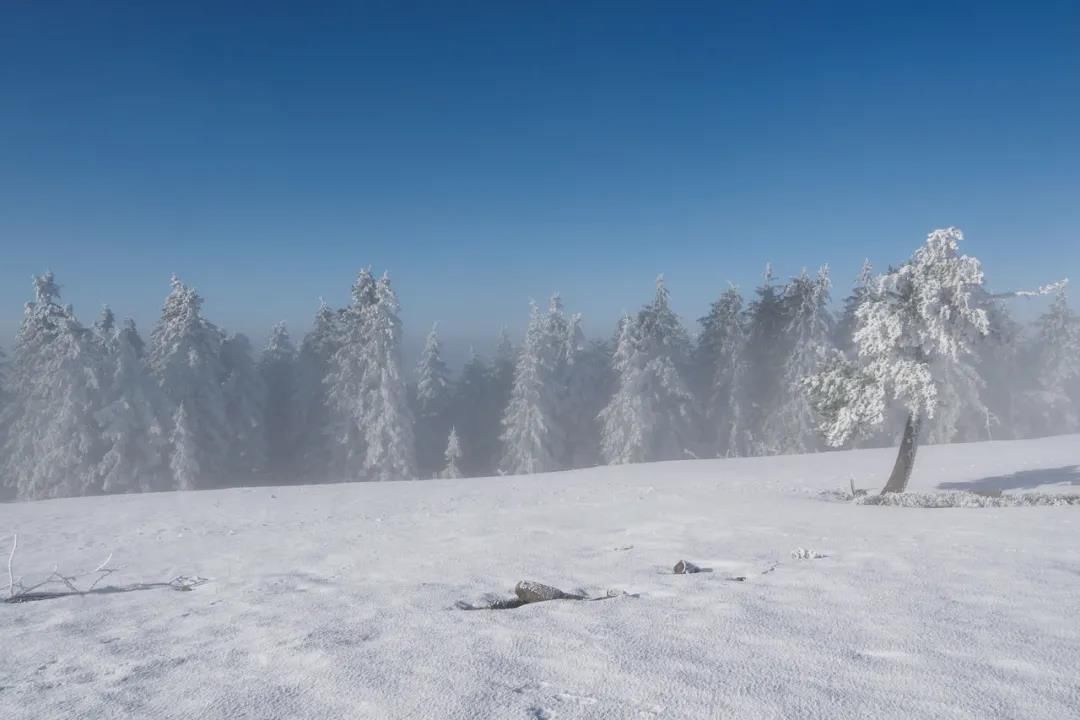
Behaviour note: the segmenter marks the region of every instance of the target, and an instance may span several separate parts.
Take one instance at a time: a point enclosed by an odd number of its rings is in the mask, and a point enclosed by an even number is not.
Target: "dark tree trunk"
[[[910,413],[907,419],[904,433],[894,467],[882,494],[904,492],[908,484],[915,461],[922,421],[921,415]]]

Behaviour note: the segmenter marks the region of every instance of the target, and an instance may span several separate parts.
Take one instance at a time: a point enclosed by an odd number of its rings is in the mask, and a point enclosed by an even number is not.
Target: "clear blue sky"
[[[841,297],[866,256],[880,266],[906,258],[932,227],[957,224],[998,288],[1080,274],[1080,9],[1077,3],[821,2],[666,3],[372,2],[343,3],[53,2],[5,2],[0,25],[0,327],[8,344],[30,292],[29,275],[52,268],[85,321],[106,301],[148,331],[175,271],[202,291],[209,316],[225,327],[259,335],[278,318],[305,329],[320,297],[342,305],[355,272],[365,264],[392,271],[410,333],[420,334],[436,319],[448,335],[478,337],[523,324],[527,300],[559,289],[593,332],[607,334],[619,313],[648,299],[656,273],[667,274],[677,308],[691,322],[731,280],[749,290],[768,259],[782,276],[829,262]]]

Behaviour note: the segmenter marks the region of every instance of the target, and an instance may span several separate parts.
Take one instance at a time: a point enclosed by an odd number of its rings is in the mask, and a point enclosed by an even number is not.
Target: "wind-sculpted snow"
[[[945,492],[941,493],[894,493],[883,495],[866,495],[855,499],[856,504],[920,508],[967,508],[1055,506],[1080,505],[1080,494],[1070,494],[1027,493],[1015,495],[989,496],[963,492]]]
[[[208,579],[188,592],[153,591],[92,594],[0,606],[0,719],[141,718],[220,720],[242,718],[500,718],[829,718],[1015,718],[1055,720],[1075,716],[1080,702],[1080,569],[1075,558],[1080,521],[1077,507],[990,507],[975,511],[869,507],[819,499],[824,490],[879,489],[893,456],[887,449],[801,456],[629,465],[546,475],[421,482],[365,483],[108,496],[0,505],[0,552],[7,558],[9,530],[20,536],[12,571],[29,587],[57,567],[69,576],[89,572],[112,552],[110,586],[161,583],[180,576]],[[913,493],[934,493],[944,488],[1067,495],[1076,492],[1080,436],[1044,440],[925,447],[909,487]],[[545,601],[502,612],[462,612],[455,603],[510,597],[523,578],[597,601]],[[671,567],[682,558],[714,572],[674,574]],[[793,558],[796,549],[811,549],[816,558]]]

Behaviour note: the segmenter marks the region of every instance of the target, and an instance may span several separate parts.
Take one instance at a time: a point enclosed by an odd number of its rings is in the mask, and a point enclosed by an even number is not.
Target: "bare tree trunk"
[[[909,481],[915,461],[922,421],[921,414],[909,413],[906,423],[904,433],[894,467],[882,494],[901,492],[905,490]]]

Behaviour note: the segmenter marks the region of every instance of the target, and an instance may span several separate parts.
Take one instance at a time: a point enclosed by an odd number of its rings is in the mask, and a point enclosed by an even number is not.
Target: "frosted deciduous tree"
[[[222,360],[223,332],[201,315],[202,299],[197,292],[174,277],[159,320],[151,335],[148,363],[172,409],[174,421],[183,410],[186,428],[173,423],[170,445],[172,454],[183,453],[183,476],[176,475],[177,459],[170,460],[177,486],[182,489],[201,489],[219,486],[228,480],[230,430],[223,387],[227,372]]]
[[[962,234],[955,227],[931,232],[926,242],[903,266],[877,278],[871,293],[856,311],[858,328],[854,336],[858,359],[854,363],[836,354],[823,370],[805,384],[823,420],[822,429],[829,444],[838,445],[884,420],[889,398],[898,401],[908,413],[897,461],[883,492],[903,492],[910,477],[924,420],[933,417],[941,401],[941,361],[958,361],[971,355],[974,343],[989,332],[988,314],[979,302],[984,276],[978,260],[958,252]]]
[[[99,338],[107,338],[105,359],[106,365],[103,381],[103,405],[97,415],[107,447],[99,468],[103,491],[107,493],[166,490],[173,488],[169,464],[168,429],[170,425],[167,403],[145,362],[144,344],[132,320],[125,321],[119,331],[112,332],[113,321],[109,312],[109,322],[99,324]]]
[[[424,348],[417,365],[417,378],[415,404],[417,459],[418,469],[422,477],[432,477],[442,468],[445,442],[450,423],[451,386],[447,367],[442,358],[437,326],[433,326],[427,337]]]
[[[285,482],[301,469],[295,465],[299,447],[299,411],[300,401],[298,381],[297,352],[284,322],[275,325],[259,360],[258,370],[265,393],[263,420],[267,467],[270,478],[276,482]]]

